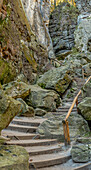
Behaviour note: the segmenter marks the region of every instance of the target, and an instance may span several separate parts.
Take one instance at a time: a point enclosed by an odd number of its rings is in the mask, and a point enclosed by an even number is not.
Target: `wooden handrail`
[[[65,145],[70,144],[70,140],[69,131],[68,121],[67,120],[69,117],[76,102],[77,103],[78,102],[78,98],[82,91],[80,90],[74,99],[70,108],[67,114],[65,119],[63,121],[63,125],[64,135],[65,141]],[[88,83],[91,78],[91,76],[90,76],[87,81],[86,81],[84,85]]]
[[[72,104],[69,110],[65,119],[65,122],[67,120],[70,115],[73,108],[77,100],[79,95],[81,94],[81,90],[80,90],[77,95],[74,99]],[[86,81],[84,85],[88,83],[88,82],[91,78],[91,76],[90,76],[87,81]]]

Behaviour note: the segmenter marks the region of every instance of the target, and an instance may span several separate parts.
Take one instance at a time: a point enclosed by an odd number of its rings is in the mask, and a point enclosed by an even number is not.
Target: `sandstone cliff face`
[[[42,28],[43,23],[39,22],[43,19],[37,20],[37,17],[40,15],[40,11],[38,14],[37,9],[38,4],[39,6],[39,2],[34,4],[35,1],[31,1],[30,6],[27,4],[28,5],[26,13],[26,9],[24,4],[24,9],[21,0],[11,1],[13,0],[4,0],[2,4],[2,6],[0,6],[0,52],[0,60],[2,58],[12,66],[15,68],[14,75],[22,72],[27,78],[31,83],[33,80],[33,74],[31,73],[37,73],[41,71],[42,66],[44,66],[48,60],[48,51],[49,45],[48,48],[46,43],[47,39],[45,35],[44,37],[45,31],[43,30],[44,26]],[[33,6],[34,8],[34,15],[33,19],[36,19],[36,22],[35,20],[31,20]],[[28,12],[28,7],[30,7],[31,6],[31,8]],[[47,4],[48,8],[47,9],[49,8],[48,3]],[[47,15],[45,11],[45,16]],[[25,5],[26,1],[24,1]],[[32,3],[32,7],[31,4],[31,2]],[[7,83],[7,82],[8,81],[4,82]],[[42,17],[41,15],[40,18]],[[30,16],[30,21],[29,19]]]
[[[34,32],[36,36],[37,36],[40,43],[47,47],[48,53],[49,58],[55,57],[53,51],[52,43],[48,29],[49,20],[50,10],[50,0],[40,0],[36,1],[30,0],[22,0],[22,1],[26,15],[30,24],[31,28]]]

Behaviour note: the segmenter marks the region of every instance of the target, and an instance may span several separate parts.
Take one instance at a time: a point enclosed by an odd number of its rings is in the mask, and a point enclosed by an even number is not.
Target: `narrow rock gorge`
[[[14,1],[10,0],[0,0],[0,170],[26,170],[32,169],[55,170],[63,169],[68,170],[70,169],[75,170],[84,169],[91,170],[91,0],[32,0],[18,0]],[[71,112],[68,116],[67,114],[71,109]]]

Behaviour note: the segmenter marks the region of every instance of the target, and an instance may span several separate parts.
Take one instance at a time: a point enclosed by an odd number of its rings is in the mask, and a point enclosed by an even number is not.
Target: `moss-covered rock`
[[[12,64],[10,64],[6,61],[0,57],[0,83],[3,84],[7,83],[15,79],[13,78],[16,76],[16,72],[15,68],[10,65]]]
[[[55,140],[55,138],[61,142],[65,141],[64,140],[63,130],[63,126],[62,122],[65,118],[67,113],[61,114],[58,115],[60,116],[54,115],[52,113],[48,113],[45,117],[49,118],[42,123],[41,124],[38,128],[37,132],[41,135],[42,135],[46,138],[51,138],[49,139],[54,138]],[[70,139],[71,141],[74,140],[80,136],[80,137],[85,135],[86,134],[90,132],[90,130],[88,126],[88,124],[81,115],[80,115],[76,113],[71,113],[71,114],[68,119],[69,125]]]
[[[5,93],[6,94],[11,97],[16,99],[17,98],[22,98],[23,99],[29,95],[31,91],[30,86],[25,83],[20,81],[21,82],[15,81],[13,81],[9,83],[2,86]]]
[[[39,67],[40,70],[42,66],[45,65],[46,60],[47,62],[48,56],[47,47],[41,43],[39,42],[38,38],[35,34],[31,29],[30,24],[25,14],[25,13],[22,2],[21,0],[11,1],[13,0],[4,0],[3,3],[0,15],[0,56],[6,60],[9,64],[12,63],[11,66],[12,68],[15,67],[15,70],[16,74],[19,74],[22,70],[23,74],[27,77],[27,79],[31,81],[32,77],[32,72],[37,72]],[[8,78],[8,82],[12,80]],[[38,64],[38,68],[37,66]]]
[[[89,153],[90,155],[88,145],[80,144],[78,145],[73,145],[71,152],[72,158],[72,159],[74,162],[78,162],[82,163],[87,162],[91,159],[89,159]]]
[[[80,104],[79,103],[78,108],[82,115],[87,121],[91,121],[91,97],[87,97],[85,98],[84,98]]]
[[[72,80],[72,77],[70,75],[70,69],[67,65],[62,67],[52,69],[47,72],[39,79],[37,83],[39,83],[37,84],[43,88],[50,89],[52,89],[56,91],[61,95],[66,91]]]
[[[57,106],[61,105],[60,104],[60,96],[55,92],[56,91],[43,89],[37,85],[30,85],[31,91],[31,92],[28,97],[25,98],[26,103],[30,106],[34,107],[35,108],[39,108],[43,109],[47,111],[55,111]]]
[[[21,112],[21,103],[6,95],[4,93],[1,89],[0,91],[0,132],[1,134],[1,130],[7,127],[14,117],[20,112]]]
[[[89,82],[82,87],[82,96],[83,98],[87,97],[91,97],[91,79]]]
[[[28,159],[29,161],[29,156],[25,149],[23,147],[19,146],[10,146],[0,145],[0,170],[12,170],[10,169],[15,170],[21,170],[19,169],[24,170],[29,170],[29,166]]]
[[[32,117],[35,115],[34,112],[34,111],[33,107],[28,106],[25,101],[20,98],[17,98],[17,102],[18,101],[22,104],[21,108],[22,106],[22,110],[19,114],[18,112],[18,116]]]
[[[47,114],[46,110],[40,109],[42,108],[36,108],[35,111],[35,115],[38,116],[45,116],[43,115]]]

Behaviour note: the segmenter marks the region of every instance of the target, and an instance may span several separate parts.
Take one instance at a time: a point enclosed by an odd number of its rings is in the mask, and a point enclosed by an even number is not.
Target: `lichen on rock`
[[[29,170],[29,161],[28,163],[29,156],[25,149],[23,147],[19,146],[12,146],[14,145],[10,146],[0,145],[0,170],[10,170],[8,169],[17,170],[21,170],[19,169],[26,170],[24,169]]]
[[[21,112],[21,103],[10,97],[6,95],[5,94],[0,88],[0,132],[1,134],[1,130],[7,127],[14,117],[20,112]]]

